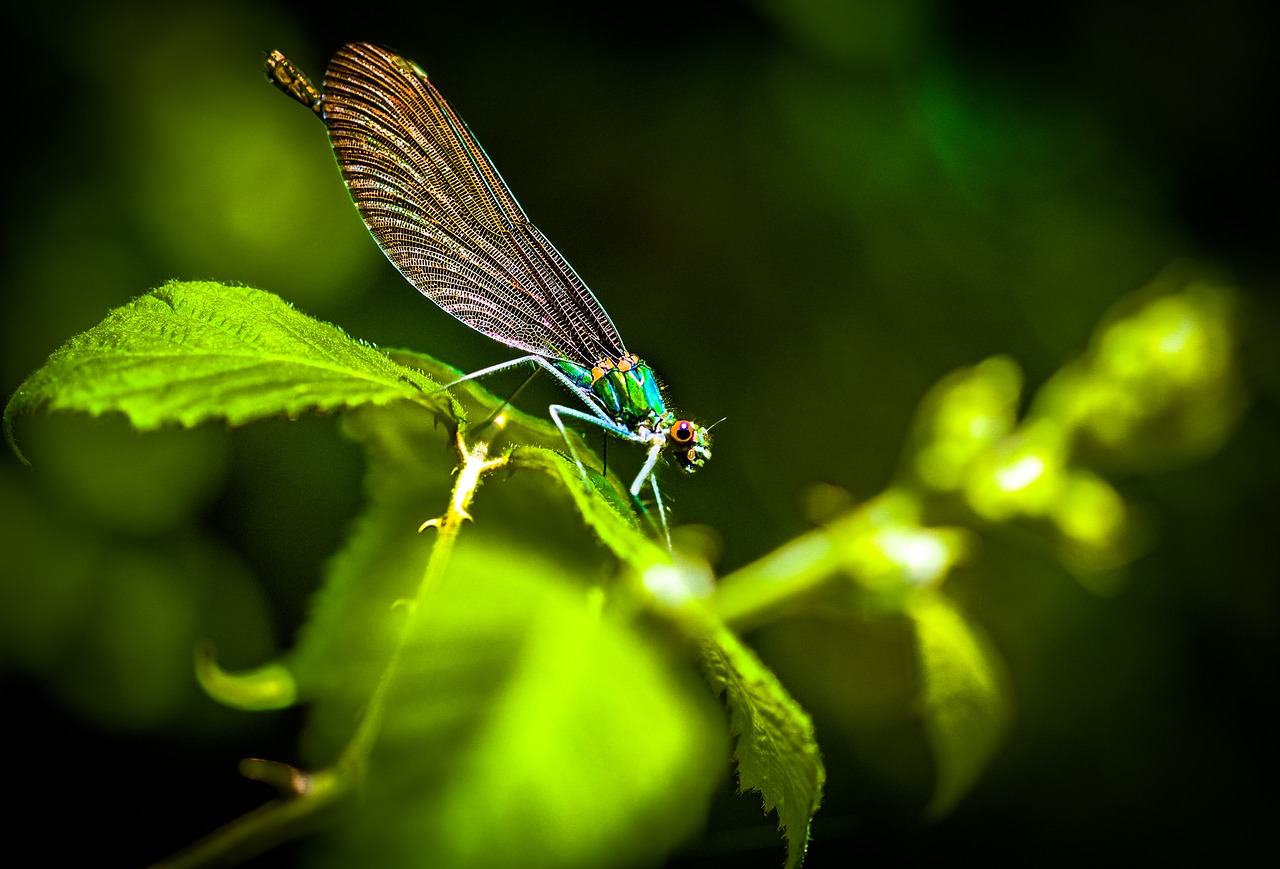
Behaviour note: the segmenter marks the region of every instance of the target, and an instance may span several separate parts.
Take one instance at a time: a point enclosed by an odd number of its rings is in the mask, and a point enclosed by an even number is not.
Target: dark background
[[[1161,540],[1108,599],[1087,592],[1037,548],[999,539],[959,593],[1010,663],[1019,717],[1009,744],[970,799],[937,825],[918,820],[932,774],[920,734],[903,708],[911,697],[910,645],[902,625],[766,633],[754,638],[814,714],[830,770],[829,798],[815,825],[812,867],[852,856],[883,865],[966,856],[1027,865],[1113,855],[1172,865],[1243,855],[1273,821],[1276,631],[1277,249],[1276,20],[1269,4],[1050,2],[1017,9],[990,3],[761,1],[677,5],[369,4],[322,14],[314,4],[6,4],[6,160],[0,385],[7,397],[61,342],[167,278],[235,280],[268,290],[366,340],[422,350],[470,371],[510,354],[440,313],[401,280],[358,224],[318,123],[261,78],[263,51],[278,47],[319,80],[329,56],[346,40],[382,41],[419,62],[466,119],[529,213],[603,301],[630,346],[663,374],[680,409],[717,427],[714,461],[695,478],[667,482],[678,521],[709,525],[720,542],[719,571],[728,573],[806,529],[805,494],[820,481],[869,498],[889,483],[915,404],[943,374],[998,352],[1013,355],[1033,388],[1082,348],[1107,307],[1175,261],[1189,260],[1224,274],[1245,292],[1242,358],[1254,404],[1233,441],[1198,464],[1121,482],[1122,493],[1158,517]],[[31,418],[17,429],[35,471],[8,457],[0,468],[4,541],[0,657],[18,821],[52,820],[74,841],[43,841],[53,851],[89,843],[104,860],[138,866],[182,845],[268,796],[234,774],[238,756],[290,757],[297,720],[218,711],[190,685],[190,639],[214,632],[230,666],[254,664],[287,647],[322,568],[360,506],[360,459],[329,419],[137,437],[116,424]],[[756,866],[782,860],[752,800],[724,797],[693,863],[719,852]],[[815,671],[848,679],[843,705]]]

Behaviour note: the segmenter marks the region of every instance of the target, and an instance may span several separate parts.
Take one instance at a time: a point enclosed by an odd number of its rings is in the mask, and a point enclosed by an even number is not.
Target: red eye
[[[695,435],[695,427],[693,423],[685,420],[679,420],[669,429],[669,436],[678,444],[684,445],[693,442]]]

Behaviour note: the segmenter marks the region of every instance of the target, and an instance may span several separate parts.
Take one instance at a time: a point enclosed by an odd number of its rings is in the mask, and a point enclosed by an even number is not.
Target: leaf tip
[[[218,665],[213,644],[206,640],[198,643],[195,652],[195,668],[198,681],[210,697],[230,707],[252,711],[261,711],[285,708],[294,704],[297,698],[296,685],[291,672],[281,664],[271,663],[252,670],[234,673],[224,670]]]
[[[31,463],[23,453],[17,443],[13,424],[15,415],[23,409],[23,403],[19,401],[24,392],[20,388],[6,405],[3,414],[2,425],[5,442],[18,459],[27,467],[31,467]]]

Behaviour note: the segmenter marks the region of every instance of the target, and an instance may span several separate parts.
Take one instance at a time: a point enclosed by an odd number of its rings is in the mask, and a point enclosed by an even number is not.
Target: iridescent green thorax
[[[617,366],[588,368],[564,359],[550,361],[578,387],[592,396],[612,419],[634,432],[643,424],[651,427],[668,412],[655,375],[648,365],[638,360],[627,368]]]

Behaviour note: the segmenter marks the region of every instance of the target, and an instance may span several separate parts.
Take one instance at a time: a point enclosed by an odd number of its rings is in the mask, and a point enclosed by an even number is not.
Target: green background
[[[239,281],[270,291],[370,342],[420,349],[469,371],[511,355],[450,319],[405,284],[361,228],[317,122],[262,79],[263,51],[278,47],[318,79],[332,51],[349,39],[381,41],[419,62],[466,119],[529,213],[605,304],[630,347],[661,371],[680,410],[717,426],[713,461],[695,477],[665,481],[677,520],[712,528],[721,573],[743,565],[810,527],[807,508],[832,485],[866,499],[889,483],[915,404],[943,374],[998,352],[1018,359],[1032,388],[1081,349],[1107,306],[1178,259],[1220,270],[1245,291],[1244,362],[1254,405],[1233,441],[1202,463],[1120,483],[1158,521],[1159,541],[1110,599],[1090,594],[1026,540],[994,534],[981,553],[988,571],[955,578],[955,591],[1010,663],[1018,712],[1011,741],[971,798],[934,826],[919,821],[932,772],[913,716],[910,644],[903,624],[779,626],[750,638],[814,715],[831,774],[810,865],[848,856],[905,862],[968,855],[1032,863],[1107,853],[1165,861],[1240,853],[1274,818],[1274,719],[1266,714],[1276,656],[1277,239],[1276,24],[1265,3],[1046,3],[1009,12],[1001,3],[759,1],[753,4],[635,5],[387,4],[322,15],[309,4],[5,4],[8,75],[0,384],[6,396],[64,340],[167,278]],[[227,713],[199,696],[189,675],[191,638],[214,634],[232,667],[256,664],[288,645],[323,566],[361,505],[359,456],[326,418],[138,437],[113,422],[21,419],[17,433],[35,469],[0,463],[0,667],[19,821],[47,816],[109,856],[137,866],[183,845],[267,796],[233,771],[238,756],[291,757],[296,719]],[[782,850],[754,802],[725,795],[706,845],[754,865],[778,865]]]

